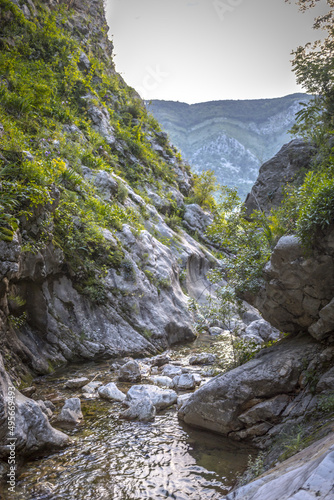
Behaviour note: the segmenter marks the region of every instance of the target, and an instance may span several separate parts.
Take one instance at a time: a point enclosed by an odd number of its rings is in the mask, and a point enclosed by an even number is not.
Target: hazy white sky
[[[164,99],[191,103],[227,99],[249,99],[277,97],[304,90],[296,85],[291,63],[291,51],[298,46],[319,38],[322,32],[312,30],[313,20],[316,14],[326,11],[324,1],[315,9],[311,9],[305,14],[300,13],[294,3],[288,4],[281,0],[105,0],[107,18],[110,29],[109,34],[114,43],[116,70],[121,73],[126,82],[137,90],[144,99]]]

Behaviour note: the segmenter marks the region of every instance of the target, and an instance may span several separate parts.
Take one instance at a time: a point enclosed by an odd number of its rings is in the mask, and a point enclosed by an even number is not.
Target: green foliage
[[[334,4],[332,0],[327,0],[327,4],[329,8],[328,13],[316,18],[314,25],[315,29],[320,29],[327,32],[327,36],[321,41],[319,40],[312,44],[310,42],[303,47],[298,47],[294,52],[293,69],[296,75],[297,83],[303,86],[308,93],[314,96],[313,100],[305,106],[298,114],[298,119],[293,131],[304,134],[306,137],[319,134],[319,128],[323,131],[333,129],[334,103],[334,67],[333,63],[334,59],[334,27],[333,29]],[[315,5],[318,0],[313,1],[299,0],[296,2],[303,11]]]
[[[320,410],[326,413],[330,413],[334,412],[334,393],[330,394],[327,394],[321,395],[319,399],[318,406]]]
[[[230,285],[235,291],[236,295],[248,292],[256,292],[261,284],[262,270],[270,255],[270,245],[273,239],[272,233],[269,234],[270,224],[263,214],[258,214],[251,222],[244,217],[244,210],[241,205],[241,201],[238,196],[236,190],[224,187],[222,193],[222,197],[214,214],[214,221],[212,225],[208,227],[207,234],[220,248],[224,249],[230,253],[229,257],[223,256],[223,260],[226,276]]]
[[[194,184],[192,189],[193,195],[189,201],[193,203],[197,203],[204,208],[212,210],[215,206],[215,201],[213,195],[219,188],[216,177],[214,171],[208,170],[203,172],[199,175],[195,174],[194,177]]]

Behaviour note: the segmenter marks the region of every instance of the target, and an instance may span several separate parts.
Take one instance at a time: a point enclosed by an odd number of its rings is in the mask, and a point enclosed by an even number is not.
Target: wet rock
[[[177,390],[185,391],[186,390],[192,390],[196,387],[196,383],[194,375],[189,373],[184,373],[184,374],[174,377],[173,380],[174,388]]]
[[[15,400],[15,427],[13,431],[13,439],[15,439],[17,453],[21,456],[30,456],[55,449],[67,446],[71,441],[67,435],[53,428],[50,424],[47,417],[42,411],[37,402],[29,399],[13,388],[11,381],[4,368],[1,353],[0,356],[0,452],[0,456],[8,456],[8,422],[7,420],[8,404]]]
[[[35,495],[41,496],[44,498],[46,497],[44,496],[49,496],[53,494],[54,492],[55,486],[50,483],[51,482],[40,482],[35,486],[34,485],[34,490],[33,490]]]
[[[189,362],[190,365],[208,365],[213,364],[215,363],[217,359],[216,355],[209,353],[200,353],[190,357]]]
[[[154,377],[150,377],[150,381],[152,381],[152,383],[158,386],[163,387],[172,388],[173,386],[173,381],[170,377],[164,376],[152,376]]]
[[[98,381],[94,381],[90,382],[82,387],[82,392],[85,393],[90,394],[94,394],[97,390],[99,387],[103,385],[102,382]]]
[[[36,387],[34,386],[29,387],[25,388],[20,391],[24,396],[29,397],[36,392]]]
[[[139,364],[134,360],[131,360],[119,368],[118,380],[126,382],[139,382],[141,379],[141,373]]]
[[[170,357],[167,355],[161,354],[163,355],[154,356],[156,357],[151,358],[151,365],[154,366],[160,367],[170,362]]]
[[[66,400],[64,405],[59,415],[57,416],[56,421],[59,424],[67,424],[74,425],[80,423],[83,418],[83,415],[81,409],[81,403],[79,398],[70,398]]]
[[[175,391],[170,389],[162,389],[153,385],[143,384],[145,385],[136,385],[131,387],[128,392],[125,401],[126,403],[131,405],[135,401],[140,401],[143,397],[147,397],[151,400],[153,405],[159,410],[169,407],[177,401],[177,395]]]
[[[70,389],[78,389],[88,384],[89,380],[89,379],[85,377],[80,377],[82,378],[71,379],[66,382],[64,387]]]
[[[172,378],[173,378],[178,375],[181,375],[182,373],[182,369],[179,367],[173,365],[167,364],[169,365],[165,365],[162,371],[162,375],[165,376]]]
[[[119,390],[115,384],[115,383],[112,382],[98,388],[98,394],[99,394],[101,398],[106,399],[110,401],[116,401],[120,402],[124,401],[126,397],[124,393]]]
[[[136,400],[131,403],[128,409],[121,413],[120,417],[124,419],[131,420],[138,420],[144,422],[148,422],[154,420],[156,413],[156,409],[151,400],[148,396],[143,396],[140,400]]]

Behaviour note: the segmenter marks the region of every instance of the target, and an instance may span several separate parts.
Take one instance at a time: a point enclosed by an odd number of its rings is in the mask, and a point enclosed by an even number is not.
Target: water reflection
[[[20,474],[15,499],[20,500],[156,500],[165,499],[186,500],[220,500],[231,488],[235,481],[236,475],[246,468],[249,454],[254,450],[208,432],[193,429],[178,421],[175,407],[159,413],[153,423],[128,422],[120,419],[119,414],[123,409],[121,403],[111,403],[98,399],[86,400],[82,398],[82,408],[84,415],[84,424],[70,433],[74,440],[74,444],[62,451],[41,459],[28,462]],[[38,399],[48,399],[52,391],[54,401],[59,399],[58,409],[62,406],[63,400],[74,395],[63,389],[65,379],[79,376],[96,377],[102,381],[111,381],[112,377],[108,362],[98,364],[92,363],[82,366],[73,366],[43,379],[38,391]],[[125,392],[128,387],[118,384]],[[3,498],[13,500],[4,493]],[[182,347],[182,357],[186,353]]]

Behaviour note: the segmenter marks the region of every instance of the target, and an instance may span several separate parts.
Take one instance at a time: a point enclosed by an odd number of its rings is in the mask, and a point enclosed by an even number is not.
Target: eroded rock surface
[[[185,403],[179,411],[179,417],[187,423],[195,426],[214,431],[234,439],[252,439],[259,442],[264,442],[264,435],[274,436],[280,429],[279,425],[293,418],[297,418],[306,414],[309,409],[314,409],[315,400],[311,392],[313,388],[308,373],[316,373],[318,369],[324,371],[323,364],[324,348],[308,335],[301,335],[294,339],[287,339],[272,347],[263,350],[254,358],[245,364],[216,377],[198,389]],[[334,360],[334,353],[332,349],[329,355]]]
[[[270,260],[264,269],[265,285],[256,299],[255,304],[269,322],[281,330],[289,332],[297,332],[301,330],[308,330],[310,334],[319,340],[325,339],[334,328],[333,300],[334,292],[334,231],[331,227],[326,236],[326,240],[321,241],[323,248],[316,247],[313,254],[307,256],[297,236],[285,236],[281,238],[274,249]]]
[[[224,500],[310,500],[314,499],[331,500],[334,498],[334,485],[333,481],[334,473],[334,438],[332,433],[331,435],[313,444],[289,459],[283,462],[259,478],[227,495]]]

